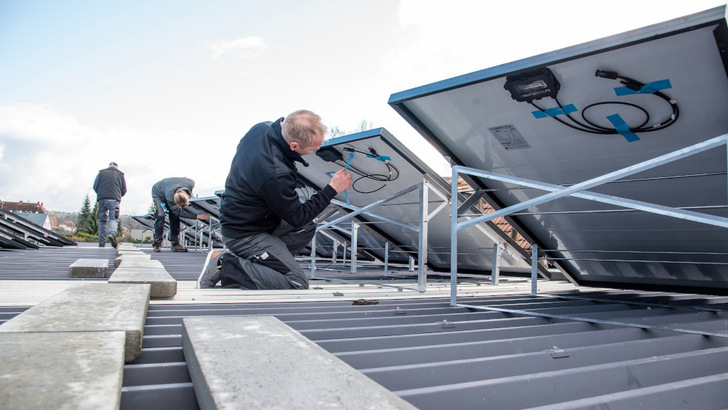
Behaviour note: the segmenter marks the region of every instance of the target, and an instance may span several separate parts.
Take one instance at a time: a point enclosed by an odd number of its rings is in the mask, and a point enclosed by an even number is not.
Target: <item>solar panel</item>
[[[567,187],[728,133],[728,79],[726,72],[728,33],[723,6],[693,15],[472,73],[391,95],[389,104],[454,164],[503,175]],[[728,233],[725,228],[568,197],[533,206],[511,216],[513,223],[571,277],[584,285],[705,291],[728,291]],[[727,217],[726,151],[724,145],[593,188],[594,193],[656,204],[723,218]],[[517,204],[545,194],[543,190],[476,176],[470,178],[473,184],[488,191],[488,199],[497,209]]]
[[[220,211],[219,209],[220,205],[220,197],[215,195],[215,196],[198,197],[189,199],[189,207],[193,208],[189,210],[190,212],[196,214],[206,213],[216,219],[219,219]]]
[[[315,189],[321,189],[329,182],[332,173],[344,167],[355,176],[352,189],[337,195],[336,200],[341,207],[355,210],[387,199],[425,182],[429,188],[442,194],[430,193],[427,197],[429,220],[426,256],[427,265],[434,270],[449,270],[450,251],[449,214],[447,206],[450,185],[433,171],[385,129],[379,128],[328,140],[316,154],[309,155],[305,158],[311,165],[307,167],[299,166],[298,171],[305,181]],[[368,213],[360,214],[355,220],[399,248],[417,255],[419,244],[419,235],[416,229],[420,219],[420,191],[414,190],[385,202]],[[493,247],[496,242],[507,244],[507,252],[503,252],[500,267],[503,271],[523,272],[531,270],[525,252],[501,231],[491,225],[482,225],[462,234],[459,239],[463,245],[460,251],[460,268],[465,271],[490,273],[492,267]]]
[[[23,247],[37,248],[38,244],[46,246],[75,246],[78,244],[63,236],[45,228],[15,213],[0,209],[0,230],[4,239],[0,247],[7,248],[18,248],[23,249]]]

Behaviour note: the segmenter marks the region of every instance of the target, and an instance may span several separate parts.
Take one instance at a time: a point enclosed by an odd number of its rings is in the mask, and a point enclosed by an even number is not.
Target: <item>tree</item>
[[[365,131],[374,128],[372,122],[366,120],[362,120],[359,126],[359,130],[357,131]]]
[[[98,218],[98,203],[95,203],[93,209],[87,216],[84,233],[85,232],[90,235],[96,235],[98,232],[99,223]]]
[[[87,232],[86,226],[89,216],[91,212],[90,204],[90,200],[88,194],[87,194],[84,199],[82,207],[77,218],[76,223],[77,232]]]
[[[124,234],[122,226],[122,220],[123,218],[120,214],[117,226],[117,237],[119,238],[123,237]]]
[[[330,137],[333,138],[339,137],[341,136],[355,133],[369,130],[373,128],[373,122],[366,120],[362,120],[358,127],[351,131],[346,131],[337,126],[332,126],[329,131]]]
[[[337,126],[333,126],[329,131],[331,138],[334,138],[345,135],[346,133]]]

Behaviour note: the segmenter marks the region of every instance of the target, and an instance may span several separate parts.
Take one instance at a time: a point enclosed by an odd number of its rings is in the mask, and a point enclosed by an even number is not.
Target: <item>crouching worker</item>
[[[304,202],[300,201],[296,191],[297,181],[296,162],[309,166],[302,156],[313,153],[323,144],[326,129],[319,116],[309,111],[301,110],[273,122],[263,122],[252,127],[239,142],[226,182],[220,208],[221,233],[228,251],[238,257],[238,263],[256,289],[308,289],[308,278],[294,257],[310,242],[315,232],[314,218],[326,208],[335,195],[351,187],[353,176],[342,169],[334,174],[328,185]],[[223,255],[223,286],[226,273],[225,260]],[[248,288],[252,287],[241,283],[241,287]]]
[[[153,252],[160,252],[163,239],[165,220],[165,215],[168,214],[169,218],[169,239],[171,243],[171,250],[174,252],[187,252],[187,249],[179,242],[180,226],[180,218],[181,208],[189,205],[188,201],[191,196],[195,183],[192,179],[181,177],[174,177],[170,178],[166,178],[154,184],[152,188],[152,198],[156,209],[154,227]]]

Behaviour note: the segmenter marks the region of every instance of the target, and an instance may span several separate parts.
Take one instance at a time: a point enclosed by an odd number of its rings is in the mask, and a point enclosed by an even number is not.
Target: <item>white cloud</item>
[[[384,68],[389,76],[408,80],[408,86],[418,86],[552,51],[682,16],[722,4],[725,0],[695,0],[688,2],[671,2],[668,8],[663,0],[613,0],[608,7],[595,6],[593,2],[578,0],[563,0],[547,3],[535,0],[500,2],[476,0],[453,0],[446,2],[435,0],[401,0],[399,12],[400,32],[394,38],[388,55],[384,62]],[[633,9],[631,13],[624,12]]]
[[[47,108],[30,104],[17,103],[3,106],[0,110],[0,135],[13,140],[34,141],[42,141],[52,144],[60,142],[67,143],[77,143],[89,136],[90,130],[79,125],[73,117],[57,113]]]
[[[130,126],[119,126],[103,129],[84,125],[70,115],[59,113],[50,109],[29,104],[0,105],[0,199],[12,201],[44,202],[46,209],[58,211],[79,211],[87,193],[92,201],[96,199],[92,186],[98,170],[107,166],[110,161],[115,161],[126,175],[128,193],[122,200],[122,214],[145,215],[151,202],[151,186],[157,181],[169,176],[189,176],[197,181],[194,193],[200,196],[209,196],[222,187],[229,162],[227,155],[208,151],[209,146],[190,130],[184,128],[159,131],[138,129]],[[209,161],[214,153],[215,167]]]
[[[225,40],[219,40],[209,44],[208,48],[212,51],[214,60],[222,55],[228,53],[236,53],[246,58],[251,57],[264,50],[267,48],[267,44],[261,37],[253,36],[227,41]]]

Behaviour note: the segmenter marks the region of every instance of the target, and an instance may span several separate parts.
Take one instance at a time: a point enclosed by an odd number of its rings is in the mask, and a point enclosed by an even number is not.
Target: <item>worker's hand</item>
[[[353,176],[349,173],[345,172],[345,169],[341,169],[333,175],[329,185],[336,190],[337,193],[340,193],[348,189],[352,186],[353,180]]]

